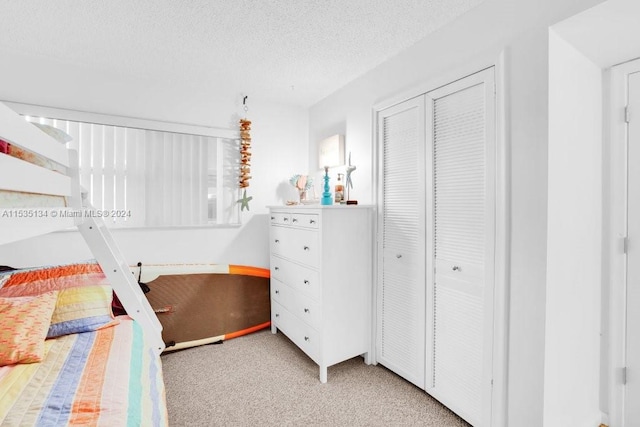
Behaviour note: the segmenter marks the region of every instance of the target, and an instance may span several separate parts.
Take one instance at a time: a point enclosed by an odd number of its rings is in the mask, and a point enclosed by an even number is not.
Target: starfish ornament
[[[252,199],[253,197],[251,196],[247,197],[246,192],[246,188],[243,193],[243,197],[241,199],[237,200],[237,203],[241,203],[241,210],[242,212],[245,208],[245,206],[248,212],[249,210],[249,204],[248,204]]]

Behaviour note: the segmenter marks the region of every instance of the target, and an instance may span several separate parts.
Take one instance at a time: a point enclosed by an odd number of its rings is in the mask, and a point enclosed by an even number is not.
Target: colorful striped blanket
[[[119,316],[120,324],[96,331],[67,335],[45,341],[46,355],[41,363],[21,364],[0,367],[0,426],[168,426],[168,421],[161,361],[145,343],[142,330],[138,324],[126,316]]]

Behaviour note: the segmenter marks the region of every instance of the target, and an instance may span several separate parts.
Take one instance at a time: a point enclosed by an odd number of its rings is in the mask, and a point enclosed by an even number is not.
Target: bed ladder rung
[[[129,266],[125,261],[109,230],[100,218],[90,217],[77,226],[93,253],[127,313],[139,323],[154,343],[154,348],[158,353],[164,350],[164,343],[162,339],[162,326],[135,278]]]

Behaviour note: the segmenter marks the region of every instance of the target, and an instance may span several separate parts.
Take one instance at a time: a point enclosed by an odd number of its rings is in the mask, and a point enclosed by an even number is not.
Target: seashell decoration
[[[245,118],[239,120],[240,128],[240,136],[241,140],[240,151],[241,157],[240,162],[239,185],[240,188],[245,188],[249,187],[249,180],[251,179],[250,170],[251,151],[250,153],[251,139],[250,131],[251,129],[251,121]]]

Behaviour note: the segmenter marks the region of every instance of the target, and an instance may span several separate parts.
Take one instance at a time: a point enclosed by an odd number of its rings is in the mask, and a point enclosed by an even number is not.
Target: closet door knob
[[[275,239],[274,241],[275,243],[279,243],[280,242],[279,239]]]
[[[304,312],[307,313],[309,313],[309,309],[308,308],[304,308]]]
[[[304,340],[308,342],[309,340],[310,342],[310,339],[307,335],[306,337],[305,335]]]
[[[279,271],[279,267],[275,266],[277,267],[274,267],[275,272],[276,271]]]
[[[402,254],[397,254],[396,257],[397,258],[399,259],[402,258]]]
[[[311,249],[307,246],[305,246],[302,248],[306,251],[309,251]]]
[[[304,280],[303,283],[307,285],[309,284],[309,281],[308,280]]]
[[[279,317],[279,313],[276,313],[275,316],[276,318]]]
[[[279,294],[279,290],[275,290],[275,294]]]

